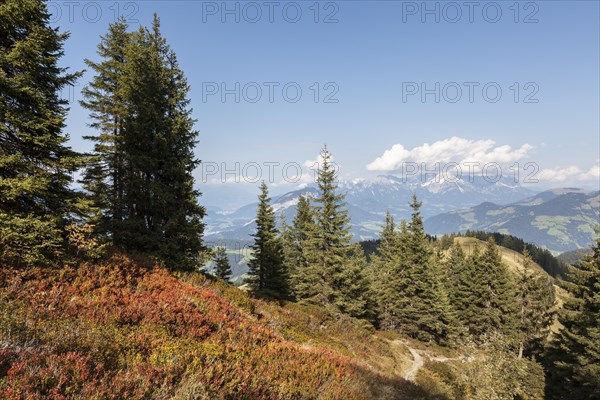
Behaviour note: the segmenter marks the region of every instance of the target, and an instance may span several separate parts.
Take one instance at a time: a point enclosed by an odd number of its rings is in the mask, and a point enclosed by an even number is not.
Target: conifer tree
[[[192,172],[199,162],[193,154],[198,132],[194,130],[187,94],[189,87],[172,51],[161,34],[159,19],[155,16],[151,29],[142,27],[137,32],[126,34],[126,26],[122,21],[112,25],[109,32],[100,45],[99,50],[104,59],[101,63],[89,65],[98,73],[87,89],[84,105],[92,111],[95,127],[100,131],[95,140],[98,144],[92,165],[86,178],[89,185],[103,184],[108,189],[108,196],[104,198],[97,196],[98,189],[92,192],[104,216],[109,235],[116,245],[128,251],[139,252],[158,258],[171,268],[186,270],[197,269],[201,264],[205,249],[202,242],[204,208],[199,205],[197,199],[200,194],[193,186]]]
[[[329,307],[356,317],[369,317],[372,304],[366,270],[366,261],[362,248],[350,244],[351,239],[348,212],[345,208],[344,195],[337,193],[338,184],[334,167],[331,163],[331,155],[325,146],[321,152],[321,164],[318,171],[317,182],[319,193],[315,200],[316,205],[312,207],[308,201],[300,200],[298,207],[298,212],[294,221],[293,235],[296,241],[296,248],[291,265],[293,286],[296,299],[302,303],[313,304]]]
[[[85,108],[89,110],[92,121],[90,127],[98,131],[97,135],[84,136],[84,138],[95,142],[94,151],[89,159],[82,182],[85,188],[90,194],[98,213],[95,217],[95,226],[98,234],[110,237],[115,245],[121,245],[121,223],[124,217],[124,182],[125,164],[123,144],[124,126],[126,108],[123,96],[122,81],[126,61],[125,50],[131,39],[131,35],[127,33],[128,26],[123,18],[109,26],[108,33],[102,37],[96,52],[101,58],[100,63],[85,59],[86,64],[96,74],[82,91],[83,99],[80,103]]]
[[[344,265],[339,275],[339,293],[337,293],[335,304],[340,311],[353,317],[372,320],[375,313],[375,307],[372,294],[367,277],[367,262],[362,249],[359,244],[351,245],[351,255],[345,260]]]
[[[261,192],[258,198],[259,200],[256,219],[256,231],[253,235],[254,239],[254,243],[251,247],[253,250],[252,258],[248,264],[249,269],[247,282],[250,286],[253,294],[257,296],[266,297],[283,300],[289,298],[289,288],[288,275],[283,262],[283,249],[275,221],[275,215],[273,209],[269,204],[271,200],[268,193],[268,188],[264,180],[260,187]]]
[[[312,298],[320,292],[324,290],[324,279],[315,268],[315,263],[311,261],[311,254],[314,254],[310,246],[314,245],[315,227],[316,228],[313,210],[310,204],[310,198],[306,196],[300,196],[298,202],[292,227],[284,225],[285,229],[282,233],[282,239],[284,243],[284,257],[286,268],[290,277],[290,283],[292,295],[299,301]]]
[[[350,233],[348,226],[349,220],[348,211],[344,209],[344,195],[336,193],[337,186],[335,170],[331,164],[331,155],[325,146],[321,151],[322,162],[318,169],[317,180],[319,192],[311,211],[314,216],[314,225],[305,242],[304,255],[309,262],[301,277],[304,290],[298,291],[299,299],[303,303],[327,306],[334,305],[340,292],[341,276],[345,261],[349,258]]]
[[[447,258],[443,260],[444,275],[447,277],[447,282],[446,286],[452,306],[456,308],[460,300],[460,295],[458,291],[460,283],[460,279],[466,267],[466,257],[460,243],[454,243],[450,248],[449,253]]]
[[[382,262],[386,263],[395,258],[400,249],[400,241],[399,235],[396,229],[396,225],[393,217],[389,211],[386,211],[385,224],[383,229],[379,236],[380,240],[378,251]]]
[[[426,340],[433,340],[443,343],[452,339],[455,334],[455,324],[454,313],[449,300],[448,295],[442,283],[441,271],[432,256],[432,252],[425,235],[423,220],[420,213],[421,204],[414,194],[410,205],[412,209],[412,214],[408,229],[408,252],[406,261],[408,270],[409,283],[408,288],[408,295],[413,296],[410,308],[406,311],[398,310],[399,325],[413,336]]]
[[[63,132],[68,101],[61,97],[61,91],[73,85],[79,74],[71,73],[58,65],[68,35],[49,26],[50,15],[43,0],[15,0],[1,3],[0,8],[0,235],[0,260],[26,264],[43,263],[50,257],[58,257],[64,244],[63,235],[65,226],[71,217],[77,199],[74,192],[70,189],[71,175],[79,166],[80,156],[65,145],[69,137]]]
[[[518,357],[521,358],[525,355],[531,355],[532,351],[536,351],[539,354],[550,332],[550,328],[554,319],[554,314],[553,309],[555,301],[554,290],[551,282],[543,276],[531,270],[532,261],[526,248],[524,251],[522,266],[518,269],[517,292],[517,303],[519,319],[517,332],[518,338]]]
[[[316,275],[312,277],[322,289],[307,301],[324,306],[335,304],[342,285],[342,273],[345,261],[349,258],[350,243],[351,239],[348,225],[350,221],[348,216],[348,212],[344,207],[344,195],[337,193],[336,171],[331,162],[331,155],[325,146],[321,152],[321,163],[318,170],[317,183],[319,190],[319,195],[315,200],[316,204],[314,208],[315,220],[315,231],[308,247],[310,260],[315,264],[313,271]],[[319,282],[322,278],[323,282]]]
[[[456,332],[456,317],[451,306],[447,291],[442,282],[442,271],[435,258],[426,236],[420,211],[421,204],[414,195],[410,206],[413,210],[411,220],[407,225],[403,220],[399,232],[395,231],[392,216],[386,215],[386,224],[381,234],[380,255],[374,259],[372,276],[380,326],[397,331],[422,340],[432,340],[442,343],[446,343],[454,339]]]
[[[215,260],[215,268],[214,272],[215,276],[226,281],[230,280],[232,273],[231,267],[227,256],[226,249],[220,246],[216,248],[215,253],[214,262]]]
[[[480,265],[481,251],[480,247],[477,243],[473,249],[471,254],[467,256],[465,265],[459,276],[455,293],[452,297],[461,323],[468,331],[471,336],[476,337],[483,335],[485,328],[482,321],[485,316],[481,314],[485,308],[485,297],[483,293],[484,289],[478,280],[482,271]]]
[[[382,259],[383,263],[379,267],[385,272],[381,277],[380,283],[376,289],[375,294],[379,312],[378,317],[380,326],[385,329],[404,332],[404,333],[411,334],[405,329],[409,327],[402,325],[406,315],[415,312],[414,305],[415,299],[410,296],[414,296],[413,285],[411,279],[411,270],[408,263],[410,234],[408,224],[402,219],[398,233],[398,245],[395,250],[391,247],[392,252],[388,260]],[[389,231],[389,227],[383,231]],[[382,254],[386,253],[385,249]]]
[[[477,342],[481,342],[490,337],[501,333],[511,336],[515,333],[517,312],[515,298],[514,286],[493,240],[489,239],[483,252],[476,244],[473,254],[467,258],[467,262],[459,279],[457,299],[457,310],[460,319],[471,335]]]
[[[324,306],[333,306],[342,312],[346,312],[354,316],[363,316],[367,314],[367,309],[359,310],[363,306],[369,304],[365,271],[361,259],[362,249],[350,245],[351,237],[349,225],[350,221],[344,202],[345,194],[338,193],[337,172],[331,162],[331,155],[325,146],[321,152],[321,164],[318,171],[317,182],[319,194],[315,201],[315,228],[313,236],[307,244],[307,256],[312,265],[309,271],[309,281],[313,281],[318,290],[310,297],[305,299],[305,302],[314,303]]]
[[[492,237],[487,240],[486,246],[481,258],[482,276],[481,276],[485,292],[485,300],[487,304],[490,328],[509,335],[513,335],[515,331],[517,320],[517,311],[515,299],[514,282],[512,281],[508,271],[502,260],[501,255]]]
[[[562,286],[569,292],[570,296],[565,301],[563,309],[559,311],[559,322],[564,326],[549,347],[547,359],[549,368],[547,380],[549,384],[547,394],[549,399],[600,399],[600,238],[597,238],[590,252],[578,266],[569,266],[566,280],[562,282]]]
[[[395,272],[393,266],[400,263],[400,258],[403,254],[401,246],[400,233],[396,230],[396,226],[393,216],[387,211],[386,213],[385,224],[379,236],[379,245],[377,250],[377,254],[373,256],[368,271],[369,278],[373,295],[378,321],[380,326],[385,329],[394,330],[395,326],[395,316],[393,304],[398,295],[395,291],[394,279],[399,277]],[[406,231],[404,223],[402,231]]]

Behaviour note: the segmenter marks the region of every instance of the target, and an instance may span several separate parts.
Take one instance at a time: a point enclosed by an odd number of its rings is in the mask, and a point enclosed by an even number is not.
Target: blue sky
[[[315,160],[322,143],[327,143],[345,179],[388,173],[404,161],[433,162],[440,151],[457,161],[479,157],[504,164],[534,162],[539,166],[540,186],[598,186],[597,165],[600,157],[599,94],[600,11],[598,1],[474,2],[471,9],[462,2],[343,1],[253,2],[150,1],[130,2],[49,2],[56,26],[71,32],[62,63],[76,70],[84,69],[83,58],[96,59],[95,49],[99,39],[117,14],[128,17],[133,28],[149,24],[155,11],[161,19],[163,33],[176,53],[192,88],[190,94],[200,136],[196,155],[204,161],[235,170],[236,161],[243,167],[249,163],[280,162],[280,166],[292,162],[307,168],[306,160]],[[86,127],[87,112],[78,106],[79,91],[91,75],[88,71],[74,92],[68,127],[73,147],[83,151],[91,146],[80,138],[91,131]],[[209,177],[196,172],[205,195],[217,184],[219,173]],[[232,93],[221,99],[221,85],[233,90],[239,82],[239,104]],[[451,147],[466,145],[476,149],[470,152]],[[373,163],[389,149],[385,162]],[[297,87],[303,96],[293,103]],[[422,99],[421,88],[433,90]],[[272,103],[269,99],[269,85],[274,88]],[[262,96],[257,100],[256,86],[261,88]],[[224,14],[225,8],[240,12]],[[498,88],[503,92],[500,98],[495,97]],[[275,180],[282,191],[288,188]],[[469,87],[474,89],[469,100]]]

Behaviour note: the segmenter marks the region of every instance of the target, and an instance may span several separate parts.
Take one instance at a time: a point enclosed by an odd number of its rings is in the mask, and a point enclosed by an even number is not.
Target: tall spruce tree
[[[319,193],[315,200],[313,211],[315,222],[314,230],[308,240],[305,254],[310,261],[311,267],[306,271],[308,275],[304,278],[318,289],[310,291],[309,296],[303,296],[303,302],[325,306],[334,305],[340,293],[340,279],[345,260],[349,259],[349,246],[351,239],[348,225],[349,221],[348,212],[344,208],[344,195],[336,193],[337,185],[335,168],[331,163],[331,155],[325,146],[321,151],[321,161],[317,175],[317,182]]]
[[[90,194],[98,213],[95,217],[96,232],[118,245],[122,245],[121,232],[121,223],[124,217],[124,172],[125,164],[123,144],[125,114],[126,110],[122,89],[124,69],[126,64],[125,50],[131,39],[131,35],[127,32],[128,26],[123,18],[109,26],[108,33],[102,37],[96,51],[102,61],[95,62],[86,58],[85,63],[95,74],[91,80],[82,91],[83,99],[80,104],[90,111],[90,127],[98,131],[97,135],[89,135],[84,138],[95,142],[94,151],[90,157],[82,180],[84,187]]]
[[[378,251],[382,262],[387,263],[393,259],[401,248],[400,237],[398,232],[396,229],[396,225],[393,217],[388,209],[385,218],[385,224],[379,236],[380,240]]]
[[[434,259],[431,248],[428,243],[420,210],[421,204],[414,194],[410,205],[412,209],[412,214],[408,229],[408,252],[406,260],[410,282],[408,289],[409,295],[413,296],[410,311],[406,312],[399,311],[400,320],[398,324],[406,326],[407,333],[425,340],[433,340],[440,343],[446,343],[453,339],[455,332],[456,322],[454,313],[449,300],[448,294],[442,282],[442,274],[438,264]]]
[[[348,212],[345,208],[344,195],[337,192],[337,182],[335,166],[331,164],[331,155],[325,146],[321,152],[321,164],[318,170],[317,184],[319,189],[319,195],[316,199],[317,240],[318,262],[326,274],[330,290],[326,295],[328,303],[334,303],[340,288],[339,276],[344,266],[344,262],[348,257],[351,238],[349,226],[350,220]]]
[[[268,188],[264,180],[260,186],[261,193],[258,197],[259,201],[256,219],[256,231],[253,235],[254,239],[254,243],[251,247],[253,250],[252,258],[248,264],[249,269],[247,282],[250,285],[252,293],[257,296],[283,300],[289,298],[289,286],[288,275],[283,260],[283,248],[276,225],[275,216],[273,209],[269,204],[271,200],[268,193]]]
[[[338,193],[337,172],[331,161],[331,155],[325,146],[320,153],[321,163],[318,170],[317,181],[319,193],[316,199],[315,214],[316,225],[313,237],[309,241],[307,248],[309,252],[307,256],[313,264],[311,278],[320,290],[305,301],[326,306],[333,306],[342,312],[346,312],[354,316],[364,316],[367,311],[360,308],[369,304],[367,286],[364,267],[360,260],[362,250],[350,245],[351,237],[349,225],[350,221],[344,202],[345,194]]]
[[[411,202],[412,215],[410,223],[402,222],[399,231],[396,231],[393,219],[388,213],[385,226],[380,235],[379,256],[374,257],[371,269],[371,279],[378,312],[378,320],[381,327],[397,331],[422,340],[431,340],[441,343],[447,343],[454,339],[456,319],[446,289],[442,283],[442,271],[437,263],[425,233],[420,210],[421,204],[414,195]]]
[[[553,309],[555,301],[554,289],[550,280],[541,274],[533,271],[532,266],[533,262],[527,249],[524,249],[522,265],[518,270],[517,291],[518,327],[517,331],[518,345],[518,358],[522,358],[525,355],[539,355],[541,352],[550,332],[550,327],[554,320],[554,314]]]
[[[483,272],[480,266],[481,250],[479,245],[476,243],[471,252],[466,258],[466,262],[460,273],[454,295],[452,297],[461,324],[467,329],[470,336],[476,339],[483,335],[487,329],[487,325],[484,325],[486,316],[481,314],[485,311],[486,304],[484,293],[484,286],[479,282],[480,276]]]
[[[199,205],[197,199],[200,194],[193,186],[192,172],[199,162],[192,154],[198,133],[195,129],[187,96],[189,87],[175,55],[160,32],[160,24],[156,14],[151,29],[142,27],[137,32],[126,34],[126,26],[122,21],[112,25],[108,35],[104,38],[98,50],[105,60],[98,64],[90,63],[97,75],[87,89],[84,105],[90,109],[99,133],[94,161],[87,177],[90,185],[102,184],[109,189],[106,197],[99,197],[97,191],[92,192],[104,215],[109,235],[116,245],[128,251],[139,252],[155,257],[174,269],[191,270],[200,266],[205,249],[202,241],[204,208]]]
[[[467,264],[466,257],[461,245],[457,242],[450,246],[447,258],[443,260],[442,265],[444,270],[444,274],[446,278],[446,286],[452,306],[456,309],[458,304],[460,301],[460,294],[458,290],[460,283],[460,279],[463,274]]]
[[[335,304],[341,312],[356,318],[360,318],[370,320],[374,319],[376,309],[369,283],[367,275],[367,261],[361,246],[358,244],[353,244],[350,249],[350,256],[344,261],[344,265],[338,277],[339,283],[339,293],[337,294]]]
[[[486,243],[485,249],[481,256],[482,278],[481,282],[484,287],[484,300],[486,303],[489,319],[489,328],[510,336],[514,335],[518,318],[517,305],[515,301],[516,294],[514,288],[514,283],[505,264],[503,263],[500,252],[497,247],[491,236]]]
[[[393,280],[398,277],[393,271],[393,267],[398,261],[402,254],[400,235],[396,228],[393,216],[387,211],[386,213],[385,224],[379,236],[379,244],[377,250],[377,254],[373,256],[368,269],[368,274],[375,305],[378,323],[380,327],[390,330],[395,330],[395,315],[393,305],[396,295]]]
[[[517,313],[514,286],[493,240],[489,239],[483,253],[477,244],[471,255],[467,258],[467,262],[459,279],[456,308],[461,321],[476,342],[480,343],[491,337],[500,334],[514,336],[517,322]]]
[[[402,325],[406,315],[415,311],[414,306],[416,299],[412,298],[414,294],[410,268],[408,263],[410,236],[409,227],[406,221],[402,220],[399,227],[397,245],[396,247],[389,246],[390,255],[381,267],[387,274],[382,276],[379,293],[376,292],[376,302],[379,312],[378,318],[381,326],[386,329],[408,333],[407,326]],[[382,254],[386,254],[385,250]]]
[[[563,309],[559,311],[559,322],[564,326],[549,347],[547,358],[548,371],[547,382],[547,398],[552,399],[600,399],[600,238],[597,238],[591,251],[578,266],[569,266],[566,280],[561,283],[565,290],[571,295],[565,299]]]
[[[219,278],[228,281],[230,280],[232,273],[231,267],[227,255],[225,247],[218,246],[215,251],[215,255],[214,259],[215,265],[214,275]]]
[[[315,226],[315,217],[308,196],[300,196],[298,202],[296,209],[296,214],[293,220],[292,226],[286,226],[282,234],[282,239],[284,243],[284,258],[286,267],[289,273],[291,292],[294,298],[299,301],[313,298],[320,292],[324,290],[324,279],[315,269],[315,264],[311,259],[311,254],[314,254],[310,246],[314,245]]]
[[[41,263],[60,254],[63,243],[62,235],[76,201],[75,193],[69,188],[72,173],[78,166],[81,157],[66,145],[69,136],[63,133],[68,101],[61,97],[61,90],[73,85],[78,75],[58,66],[58,62],[63,54],[63,44],[69,35],[49,26],[50,15],[43,0],[13,0],[0,3],[0,237],[0,260],[26,264]]]

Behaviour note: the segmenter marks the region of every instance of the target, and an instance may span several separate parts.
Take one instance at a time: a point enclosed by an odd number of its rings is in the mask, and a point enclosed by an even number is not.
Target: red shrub
[[[85,264],[77,268],[14,270],[6,268],[0,269],[0,398],[15,399],[126,398],[136,399],[173,397],[176,393],[202,393],[210,398],[261,399],[322,398],[359,399],[368,397],[365,391],[347,382],[366,382],[364,374],[356,364],[332,351],[317,349],[308,350],[286,341],[269,327],[266,319],[259,321],[247,312],[253,309],[252,301],[237,293],[236,302],[242,309],[226,300],[218,291],[235,289],[210,285],[198,273],[181,279],[158,267],[144,268],[124,256],[116,256],[108,262],[96,265]]]

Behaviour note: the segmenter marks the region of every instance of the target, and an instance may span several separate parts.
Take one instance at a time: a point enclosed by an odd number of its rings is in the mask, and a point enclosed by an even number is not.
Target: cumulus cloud
[[[315,158],[310,160],[306,160],[302,165],[302,176],[299,182],[303,188],[308,184],[315,183],[318,171],[323,164],[323,159],[320,153]],[[339,172],[339,165],[335,161],[334,157],[331,155],[329,162],[332,168],[337,172]]]
[[[471,162],[482,164],[495,163],[503,164],[517,161],[525,157],[533,147],[527,143],[516,149],[508,145],[496,146],[496,142],[492,140],[471,140],[454,136],[443,140],[437,141],[431,144],[426,143],[409,150],[401,144],[395,144],[367,166],[367,170],[374,171],[391,171],[399,169],[403,163],[411,162],[422,164],[448,163],[453,162],[460,164]]]
[[[563,182],[569,180],[577,179],[577,177],[581,175],[582,171],[579,167],[572,165],[572,166],[542,169],[537,176],[538,179],[542,181],[559,182]]]
[[[323,158],[321,153],[318,153],[315,158],[310,160],[306,160],[303,164],[304,167],[310,169],[315,169],[319,166],[323,164]],[[330,154],[329,162],[335,167],[336,165],[334,157]]]
[[[591,167],[588,171],[582,174],[581,177],[582,180],[595,180],[597,183],[600,179],[600,160],[598,160],[595,165]]]
[[[588,170],[584,170],[578,166],[572,165],[565,167],[548,168],[540,171],[537,177],[540,181],[555,182],[563,182],[567,181],[582,182],[586,182],[593,181],[598,182],[600,179],[600,162],[598,162]]]

